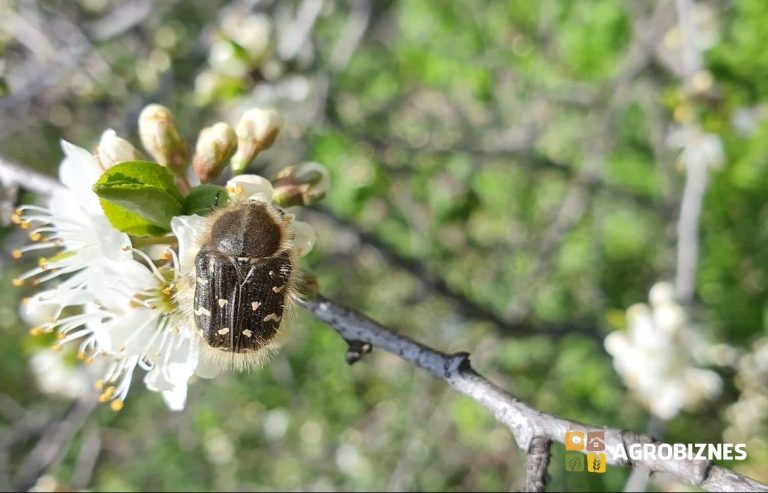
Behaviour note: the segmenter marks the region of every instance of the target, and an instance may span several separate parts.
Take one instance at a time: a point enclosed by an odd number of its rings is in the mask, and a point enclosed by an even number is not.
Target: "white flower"
[[[50,198],[47,208],[31,205],[21,206],[13,219],[29,232],[29,236],[35,243],[14,251],[13,256],[19,258],[29,252],[51,252],[52,254],[39,259],[38,266],[15,279],[14,284],[21,285],[27,282],[33,285],[68,276],[57,288],[42,292],[31,299],[26,311],[46,309],[58,317],[64,305],[92,300],[85,292],[92,283],[103,275],[102,270],[109,263],[122,261],[131,257],[128,235],[115,230],[106,219],[92,187],[102,170],[94,157],[82,148],[63,142],[62,146],[66,155],[60,166],[60,177],[67,188],[55,191]],[[58,310],[52,311],[50,306],[58,306]]]
[[[605,338],[605,348],[613,358],[615,368],[627,386],[650,411],[661,419],[667,420],[677,415],[682,408],[694,407],[704,400],[716,397],[721,390],[721,379],[716,372],[698,367],[697,355],[703,343],[697,332],[688,325],[683,308],[675,301],[673,287],[667,283],[658,283],[652,288],[649,297],[651,305],[639,304],[631,306],[627,311],[628,328],[626,332],[613,332]]]
[[[37,386],[41,392],[70,399],[78,399],[86,396],[93,391],[93,381],[96,368],[89,366],[76,366],[66,361],[66,353],[49,349],[43,349],[33,354],[29,362],[31,371]]]
[[[668,137],[668,144],[672,147],[682,149],[680,160],[687,168],[705,166],[715,169],[721,168],[725,162],[725,153],[721,139],[718,135],[704,132],[701,128],[687,125],[674,130]]]
[[[185,406],[188,383],[193,376],[214,377],[220,370],[200,357],[202,340],[197,334],[192,314],[192,300],[195,258],[210,227],[208,219],[198,216],[177,216],[171,220],[172,234],[158,240],[167,245],[162,252],[157,243],[142,249],[133,244],[129,236],[114,229],[106,218],[92,186],[107,166],[126,157],[129,150],[112,131],[103,134],[99,160],[84,149],[67,143],[62,144],[66,156],[60,166],[60,177],[66,188],[55,192],[46,207],[23,206],[16,212],[15,221],[30,232],[30,236],[36,243],[13,252],[17,259],[32,251],[46,253],[37,266],[14,281],[18,285],[55,281],[53,285],[25,300],[20,310],[33,335],[56,332],[58,339],[57,346],[77,341],[77,355],[88,363],[98,362],[106,370],[96,386],[102,393],[100,399],[114,410],[122,409],[137,367],[145,370],[144,384],[151,391],[160,392],[171,410],[181,410]],[[227,188],[234,202],[255,200],[270,203],[273,193],[270,181],[255,175],[242,175],[229,181]],[[316,242],[311,226],[286,214],[287,221],[294,232],[292,248],[298,256],[307,253]],[[75,379],[47,356],[38,356],[35,368],[40,378],[58,384]]]

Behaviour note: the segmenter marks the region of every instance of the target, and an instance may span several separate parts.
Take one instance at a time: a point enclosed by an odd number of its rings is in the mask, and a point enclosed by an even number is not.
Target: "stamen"
[[[22,250],[18,249],[14,249],[11,254],[14,259],[20,259],[22,256]]]
[[[110,409],[115,412],[119,412],[124,406],[124,401],[117,399],[119,400],[113,400],[110,404]]]
[[[133,252],[141,257],[151,269],[156,278],[162,282],[165,282],[165,279],[157,268],[154,263],[147,254],[140,250],[133,247]]]

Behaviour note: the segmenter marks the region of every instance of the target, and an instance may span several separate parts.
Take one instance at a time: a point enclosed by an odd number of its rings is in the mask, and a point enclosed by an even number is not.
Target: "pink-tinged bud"
[[[128,141],[118,136],[114,130],[110,129],[103,133],[97,147],[96,154],[100,164],[105,170],[123,162],[145,159],[143,154],[138,150]]]
[[[237,151],[231,159],[233,174],[241,174],[258,154],[272,145],[279,134],[281,123],[280,117],[276,111],[254,108],[245,112],[238,123],[236,129],[238,140]]]
[[[175,125],[172,114],[168,108],[157,104],[150,104],[143,109],[139,117],[139,132],[142,144],[151,156],[159,163],[167,167],[173,172],[183,176],[189,164],[189,156],[187,148]]]
[[[196,145],[196,151],[193,160],[193,167],[196,174],[202,183],[206,183],[214,179],[219,176],[229,160],[236,151],[238,143],[237,135],[233,129],[225,123],[219,122],[210,127],[205,128],[200,132]]]
[[[273,201],[284,208],[297,205],[310,205],[323,199],[329,187],[330,179],[329,173],[326,167],[316,162],[308,162],[297,165],[289,166],[280,171],[273,181],[274,192]]]

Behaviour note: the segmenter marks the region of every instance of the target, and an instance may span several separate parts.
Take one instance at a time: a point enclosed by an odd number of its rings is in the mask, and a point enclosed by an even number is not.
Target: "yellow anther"
[[[167,251],[162,252],[162,253],[160,256],[162,260],[167,260],[165,261],[171,260],[172,257],[170,252],[166,250]]]
[[[36,337],[42,335],[44,332],[42,328],[38,327],[34,327],[29,330],[30,335]]]
[[[99,402],[104,403],[110,400],[112,397],[116,388],[113,386],[108,386],[100,396],[99,398]]]
[[[35,231],[31,232],[30,231],[29,238],[33,241],[39,241],[42,237],[42,235],[38,232],[33,232]]]
[[[59,341],[60,340],[65,338],[65,334],[61,332],[57,332],[56,337]]]
[[[21,303],[22,305],[26,305],[30,303],[31,299],[28,297],[24,297],[23,299],[22,297]]]
[[[99,379],[94,382],[94,385],[97,391],[102,391],[104,387],[104,381],[103,379]]]
[[[62,350],[62,346],[59,344],[57,343],[51,346],[51,350],[55,352],[59,352]]]
[[[118,400],[113,400],[110,404],[110,409],[115,412],[117,412],[121,410],[124,406],[124,402],[122,400],[116,399]]]
[[[22,256],[22,251],[19,249],[14,249],[11,254],[14,259],[20,259]]]
[[[12,281],[12,285],[15,287],[20,287],[24,285],[24,281],[23,279],[15,278]]]
[[[45,257],[41,257],[43,258],[38,259],[38,266],[41,268],[46,268],[48,261]]]
[[[85,364],[89,365],[93,364],[94,360],[94,358],[90,356],[86,356],[86,357],[84,360]]]
[[[231,194],[238,195],[242,194],[243,190],[243,188],[239,185],[231,185],[227,187],[227,191]]]
[[[33,287],[38,285],[41,282],[37,279],[31,279],[30,283]]]
[[[81,351],[80,350],[77,354],[77,358],[81,360],[85,360],[87,355],[86,354],[85,352]]]
[[[10,219],[11,219],[12,223],[16,224],[17,225],[21,224],[22,220],[21,213],[22,212],[17,209],[17,210],[13,212]]]
[[[171,295],[173,291],[173,290],[170,286],[166,286],[162,291],[165,295]]]
[[[19,223],[21,228],[27,230],[31,227],[31,223],[28,221],[23,220]]]

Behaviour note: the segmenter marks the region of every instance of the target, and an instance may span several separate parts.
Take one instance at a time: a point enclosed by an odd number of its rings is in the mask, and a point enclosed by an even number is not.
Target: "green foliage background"
[[[370,26],[353,56],[337,74],[330,68],[331,52],[350,13],[350,2],[327,3],[313,33],[317,58],[301,71],[330,80],[322,118],[283,135],[276,149],[259,158],[254,170],[267,174],[295,159],[313,159],[329,166],[334,184],[322,209],[304,216],[317,228],[319,241],[304,265],[318,277],[322,292],[406,334],[445,351],[470,350],[477,370],[539,409],[579,421],[644,431],[650,416],[624,389],[601,342],[607,332],[624,328],[623,312],[630,304],[647,301],[648,289],[658,280],[672,280],[675,268],[675,222],[684,176],[663,140],[678,111],[695,111],[706,130],[722,136],[727,158],[724,169],[713,171],[701,221],[701,255],[694,316],[712,340],[744,346],[767,332],[768,119],[758,120],[751,132],[739,132],[732,122],[741,109],[761,110],[768,98],[767,4],[761,0],[714,2],[721,37],[704,60],[715,79],[715,92],[691,102],[681,98],[681,80],[651,52],[628,83],[623,78],[635,57],[633,29],[657,7],[655,2],[588,0],[538,2],[383,0],[373,2]],[[100,407],[93,416],[103,446],[89,487],[95,490],[507,490],[518,486],[525,461],[508,432],[474,402],[380,350],[351,368],[344,363],[345,344],[331,331],[302,313],[292,324],[275,361],[260,373],[225,376],[192,384],[187,408],[179,414],[168,412],[158,395],[145,391],[138,375],[124,410],[117,414]],[[248,103],[235,97],[202,106],[195,103],[192,81],[206,61],[200,34],[213,23],[224,1],[170,3],[123,36],[93,45],[110,66],[109,74],[88,73],[84,65],[58,78],[52,96],[7,110],[0,140],[2,154],[52,175],[60,159],[59,138],[88,146],[109,126],[136,142],[135,117],[144,103],[161,102],[173,108],[185,136]],[[10,262],[8,252],[25,239],[18,231],[5,228],[0,293],[0,392],[25,408],[55,417],[69,404],[37,393],[27,367],[33,342],[16,314],[19,299],[30,293],[10,287],[10,279],[30,265]],[[723,396],[696,412],[684,412],[668,424],[665,439],[676,442],[719,442],[728,423],[723,411],[739,394],[727,371]],[[551,489],[616,491],[624,486],[629,470],[611,467],[604,476],[564,472],[562,446],[554,445]],[[109,2],[40,2],[44,13],[87,25],[113,7]],[[749,446],[749,462],[726,464],[763,481],[768,480],[768,442],[758,436]],[[169,31],[177,41],[163,48],[171,60],[154,85],[141,77],[141,64]],[[80,435],[52,473],[65,486],[77,466]],[[459,296],[506,321],[506,327],[457,309]],[[24,52],[7,39],[4,52],[10,61]],[[536,327],[537,335],[517,336],[514,327]],[[246,94],[261,82],[250,80],[233,93]]]

